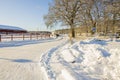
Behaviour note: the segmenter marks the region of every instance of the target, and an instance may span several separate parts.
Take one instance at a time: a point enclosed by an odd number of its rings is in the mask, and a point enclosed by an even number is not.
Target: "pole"
[[[23,33],[23,41],[25,37],[25,36]]]
[[[37,39],[38,41],[38,34],[36,34]]]
[[[11,41],[13,41],[13,35],[11,35]]]
[[[30,40],[32,40],[32,34],[30,34]]]
[[[1,41],[1,34],[0,36],[0,43]]]

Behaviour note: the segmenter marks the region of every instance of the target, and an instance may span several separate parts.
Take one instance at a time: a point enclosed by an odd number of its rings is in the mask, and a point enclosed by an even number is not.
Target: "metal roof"
[[[23,29],[18,27],[10,26],[4,25],[0,25],[0,30],[10,30],[23,31],[27,31]]]

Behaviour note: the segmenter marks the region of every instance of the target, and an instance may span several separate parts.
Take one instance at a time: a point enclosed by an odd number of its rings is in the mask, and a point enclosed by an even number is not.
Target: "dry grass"
[[[78,41],[81,40],[84,40],[89,38],[91,37],[83,36],[78,36],[74,38]]]
[[[91,36],[77,36],[74,38],[78,41],[82,40],[94,38]],[[95,38],[100,39],[102,40],[103,39],[108,39],[110,37],[108,36],[99,36]]]

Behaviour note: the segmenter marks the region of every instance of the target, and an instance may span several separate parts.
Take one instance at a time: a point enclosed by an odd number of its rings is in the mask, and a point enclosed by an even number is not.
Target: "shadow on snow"
[[[12,59],[4,58],[0,58],[0,60],[7,60],[12,62],[23,63],[36,63],[34,61],[27,59]]]

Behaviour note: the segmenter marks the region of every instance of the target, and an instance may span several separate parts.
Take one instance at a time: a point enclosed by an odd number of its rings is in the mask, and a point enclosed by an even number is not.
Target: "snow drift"
[[[49,67],[50,69],[52,74],[54,74],[53,80],[120,80],[120,75],[119,77],[120,71],[120,61],[119,63],[120,57],[120,42],[113,42],[106,40],[90,39],[92,40],[86,40],[74,43],[72,46],[69,44],[64,45],[64,47],[60,47],[57,51],[49,54],[53,54],[50,56],[49,55],[49,60],[47,64],[46,62],[46,67],[49,63]],[[48,75],[50,75],[49,73]]]

